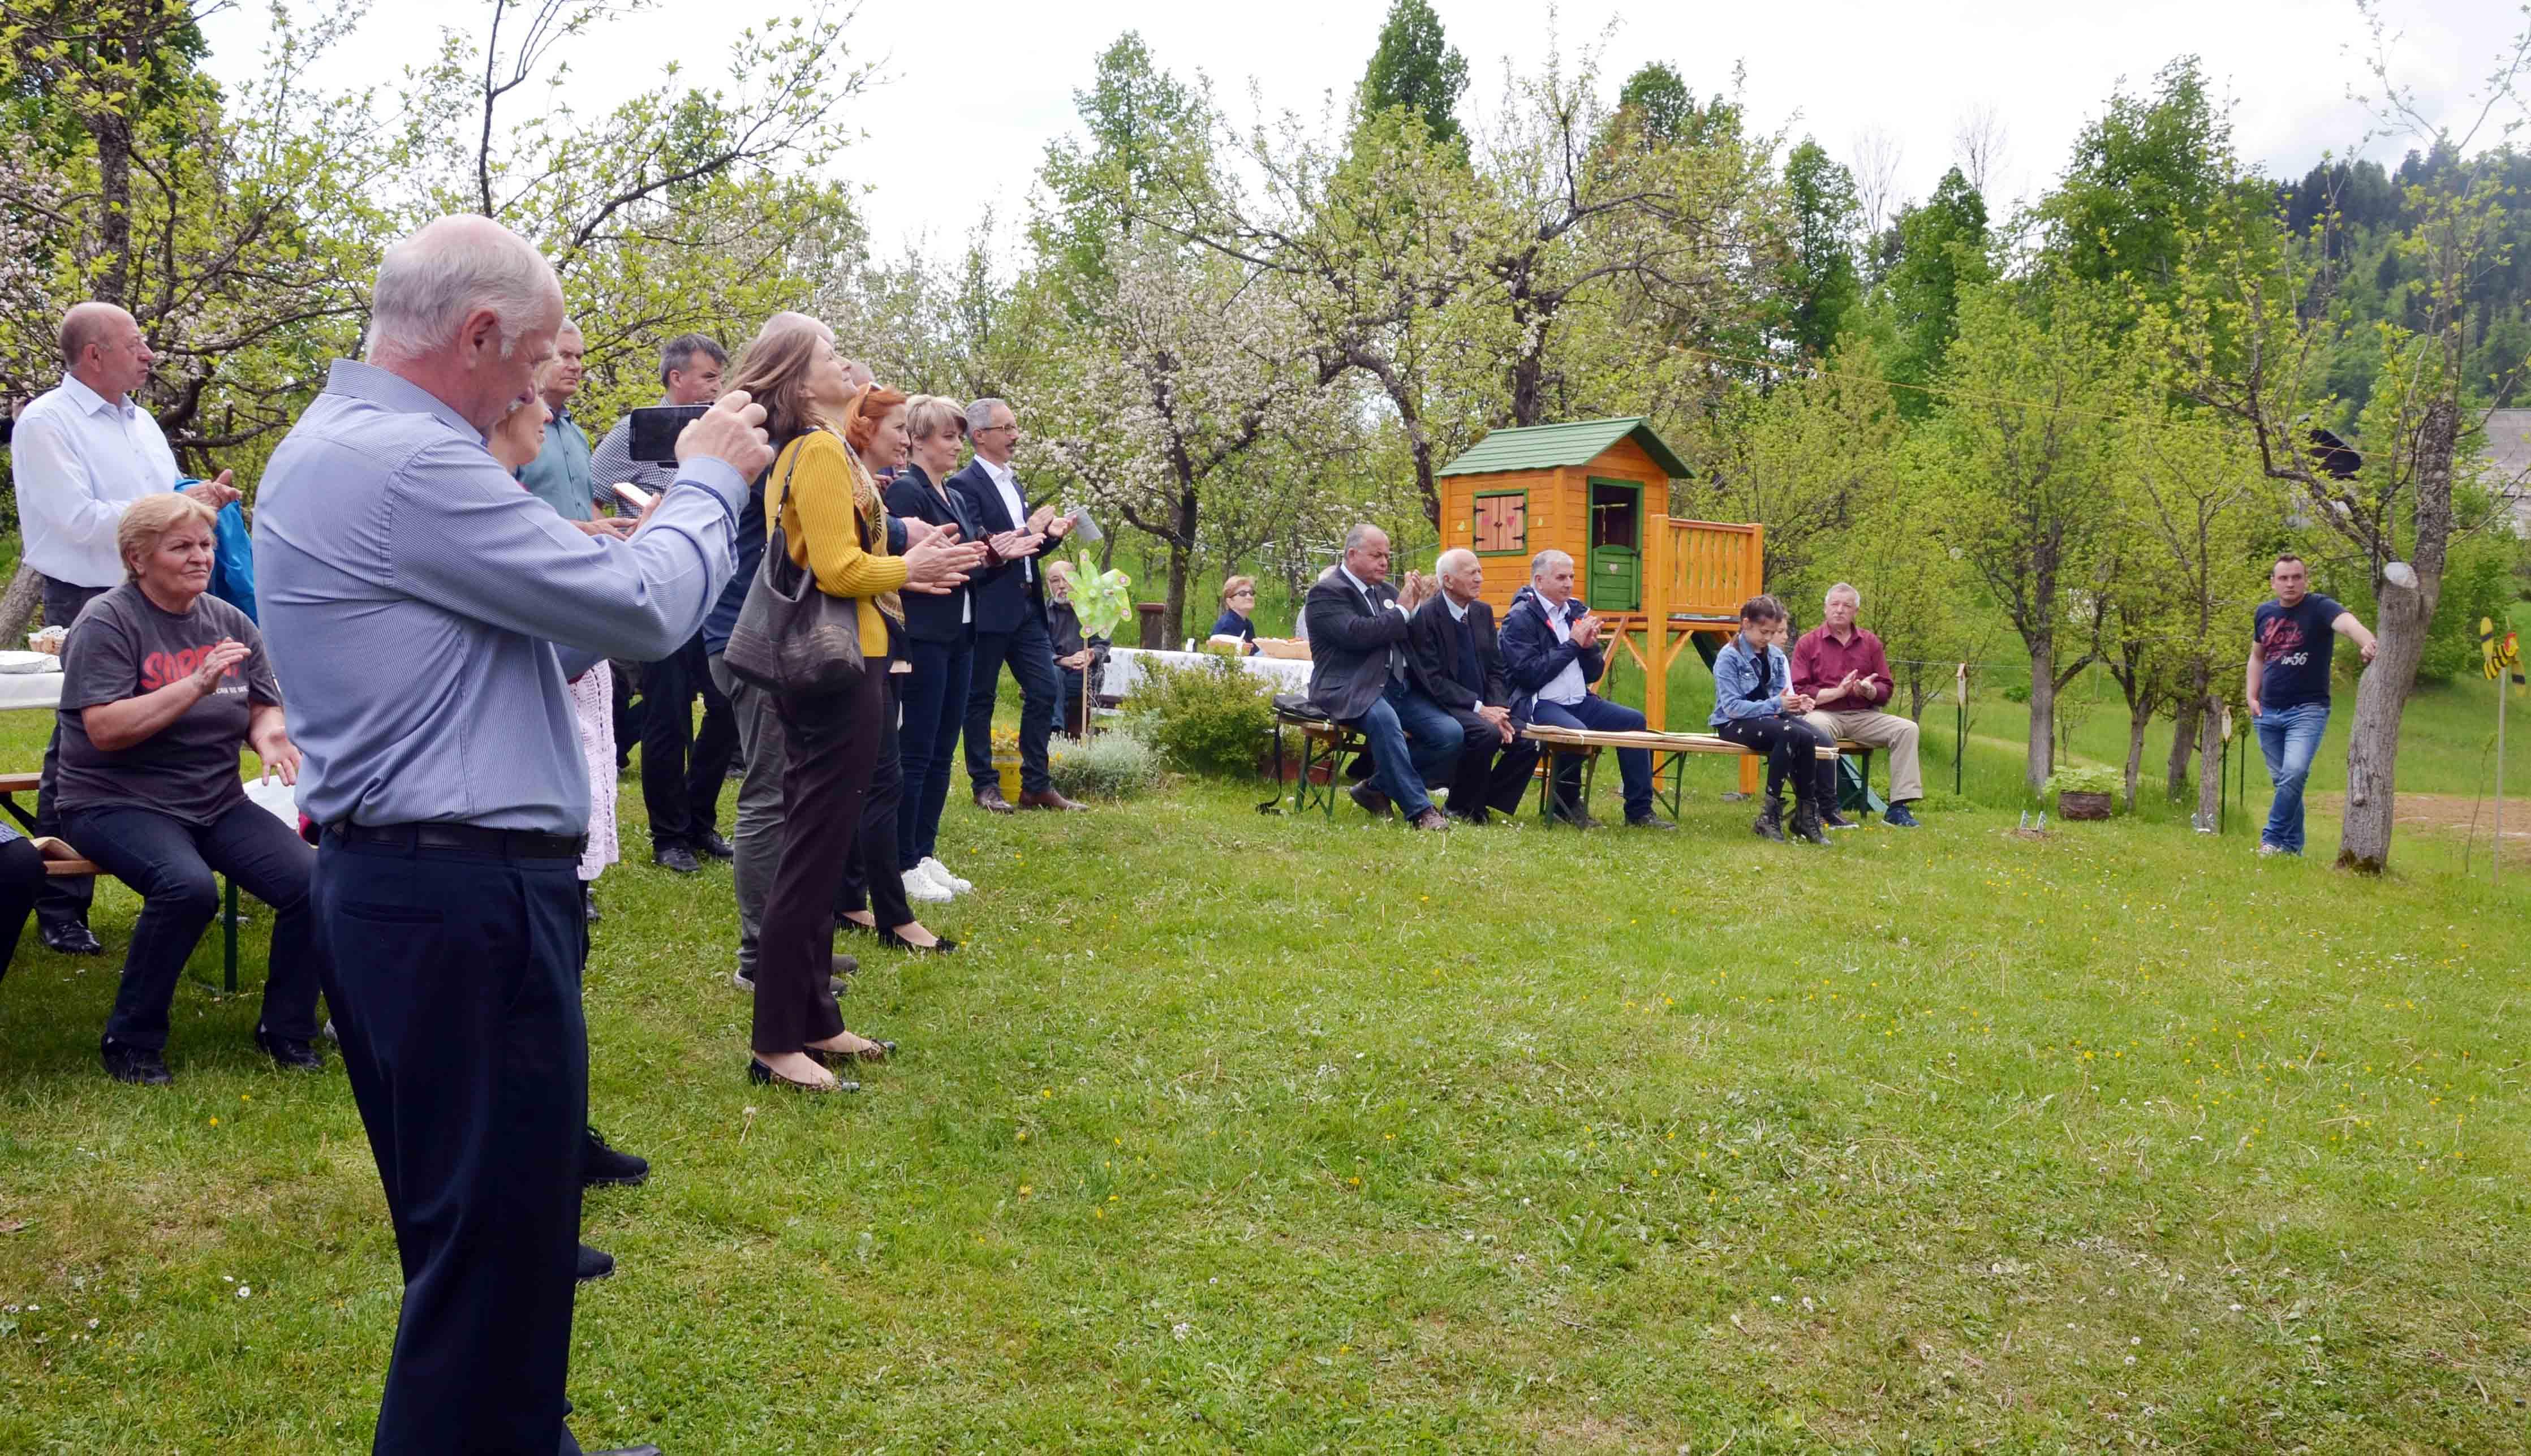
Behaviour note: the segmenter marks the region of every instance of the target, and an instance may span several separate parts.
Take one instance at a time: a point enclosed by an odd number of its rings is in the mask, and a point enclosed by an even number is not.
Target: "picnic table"
[[[1103,692],[1120,700],[1129,698],[1145,674],[1154,665],[1174,668],[1207,667],[1215,662],[1228,661],[1240,670],[1268,682],[1276,694],[1307,694],[1313,663],[1306,659],[1278,658],[1260,654],[1231,657],[1224,654],[1116,647],[1110,649]]]

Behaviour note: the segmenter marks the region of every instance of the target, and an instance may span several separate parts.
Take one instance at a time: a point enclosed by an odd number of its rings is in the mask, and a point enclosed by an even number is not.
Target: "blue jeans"
[[[974,633],[964,628],[955,642],[937,643],[908,639],[901,644],[913,671],[901,683],[902,719],[900,753],[904,775],[899,820],[898,869],[909,869],[935,853],[937,832],[952,775],[952,757],[968,708]]]
[[[2275,790],[2275,799],[2261,841],[2298,855],[2304,848],[2303,788],[2327,727],[2331,704],[2321,701],[2265,710],[2254,722]]]
[[[1467,737],[1461,723],[1431,699],[1392,676],[1380,700],[1353,724],[1368,740],[1374,759],[1373,782],[1409,820],[1434,808],[1426,788],[1428,780],[1444,777],[1462,752]]]
[[[1641,712],[1588,693],[1580,701],[1569,705],[1538,700],[1531,711],[1534,722],[1586,731],[1623,732],[1644,730],[1647,720]],[[1652,814],[1654,803],[1650,754],[1646,749],[1620,749],[1616,751],[1623,785],[1625,813],[1630,820]],[[1588,809],[1578,803],[1579,758],[1568,756],[1564,759],[1566,782],[1559,783],[1557,797],[1578,812]]]

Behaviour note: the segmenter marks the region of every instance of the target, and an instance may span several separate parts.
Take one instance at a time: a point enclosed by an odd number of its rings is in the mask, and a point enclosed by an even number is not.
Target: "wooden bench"
[[[55,837],[36,835],[32,816],[16,802],[15,794],[38,790],[40,773],[0,773],[0,806],[27,830],[44,858],[48,877],[91,877],[109,873],[102,867],[83,857],[65,841]],[[223,875],[224,905],[221,921],[223,928],[223,991],[232,994],[238,990],[238,939],[239,912],[238,893],[234,882]]]
[[[1587,812],[1601,753],[1608,749],[1641,749],[1651,754],[1655,799],[1676,819],[1684,800],[1684,764],[1697,754],[1758,758],[1758,751],[1711,734],[1670,733],[1648,730],[1625,732],[1578,730],[1533,723],[1524,728],[1523,735],[1540,746],[1542,787],[1539,800],[1541,819],[1554,822],[1553,785],[1558,758],[1580,757],[1582,773],[1581,803],[1576,807]],[[1833,761],[1849,754],[1859,757],[1868,790],[1872,748],[1848,739],[1816,750],[1819,761]]]

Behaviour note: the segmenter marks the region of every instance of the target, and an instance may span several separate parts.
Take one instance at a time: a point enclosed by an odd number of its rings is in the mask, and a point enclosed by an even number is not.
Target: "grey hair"
[[[660,349],[659,383],[665,388],[672,373],[692,368],[692,358],[698,354],[705,355],[716,364],[726,368],[728,356],[723,346],[709,336],[697,332],[688,332],[666,342]]]
[[[1478,559],[1472,550],[1462,547],[1454,547],[1441,552],[1435,559],[1434,570],[1436,575],[1443,575],[1477,565]]]
[[[992,411],[997,407],[1008,409],[1007,401],[994,397],[984,397],[971,402],[966,408],[965,415],[970,434],[979,433],[990,427]]]
[[[1539,552],[1533,557],[1531,575],[1535,579],[1559,562],[1570,567],[1573,558],[1567,553],[1551,547]]]
[[[1381,535],[1384,539],[1386,534],[1382,529],[1376,525],[1368,523],[1360,523],[1349,529],[1344,538],[1343,547],[1348,552],[1363,548],[1370,536],[1376,533]]]
[[[1840,593],[1852,596],[1859,608],[1862,602],[1861,592],[1849,583],[1839,582],[1828,588],[1824,597],[1824,601],[1831,600]]]
[[[372,290],[367,355],[372,363],[420,358],[453,346],[468,314],[486,308],[497,317],[501,352],[505,358],[560,291],[550,266],[528,242],[490,220],[469,215],[439,218],[387,250]]]
[[[583,333],[574,317],[566,315],[556,329],[557,338],[561,332]]]

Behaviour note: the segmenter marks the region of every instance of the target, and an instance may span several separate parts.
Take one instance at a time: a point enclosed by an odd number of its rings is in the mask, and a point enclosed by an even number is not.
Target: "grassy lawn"
[[[648,1187],[591,1194],[588,1235],[624,1267],[582,1293],[572,1391],[583,1440],[699,1452],[1045,1449],[1902,1449],[2520,1450],[2531,1419],[2531,1130],[2523,1043],[2531,874],[2499,892],[2460,877],[2457,846],[2403,839],[2396,876],[2378,883],[2127,818],[2022,841],[2008,810],[1955,808],[1913,836],[1875,827],[1819,852],[1758,845],[1706,762],[1681,834],[1553,834],[1527,824],[1439,836],[1253,812],[1256,788],[1195,784],[1090,815],[991,820],[957,802],[944,857],[984,888],[931,922],[970,948],[925,961],[874,956],[844,1004],[854,1028],[905,1043],[858,1098],[810,1102],[742,1084],[747,1003],[726,981],[734,924],[725,868],[684,881],[638,862],[609,872],[588,990],[598,1125],[658,1168]],[[247,1046],[254,1000],[213,995],[214,947],[178,998],[171,1091],[110,1085],[93,1060],[114,963],[56,958],[28,935],[0,1005],[0,1451],[342,1451],[366,1446],[400,1288],[382,1202],[344,1081],[278,1076]],[[119,952],[136,903],[106,887],[96,923]],[[25,760],[32,727],[2,722],[0,751]]]

